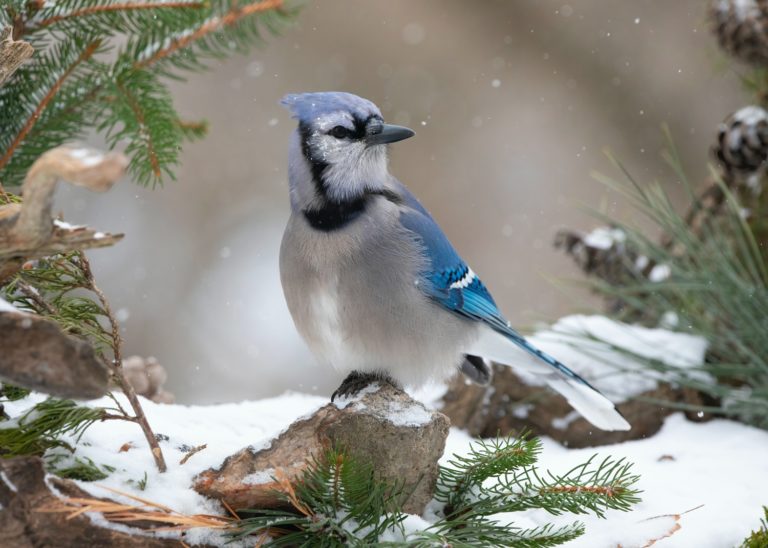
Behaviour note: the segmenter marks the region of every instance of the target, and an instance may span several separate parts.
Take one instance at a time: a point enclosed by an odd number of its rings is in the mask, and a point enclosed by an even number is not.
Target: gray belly
[[[430,300],[419,289],[418,273],[423,263],[412,239],[395,234],[344,249],[326,234],[318,233],[303,234],[295,219],[288,225],[281,250],[281,277],[288,306],[298,330],[318,359],[341,371],[384,371],[405,385],[419,385],[431,379],[444,378],[452,374],[460,363],[463,349],[468,347],[477,337],[477,324],[452,314]]]

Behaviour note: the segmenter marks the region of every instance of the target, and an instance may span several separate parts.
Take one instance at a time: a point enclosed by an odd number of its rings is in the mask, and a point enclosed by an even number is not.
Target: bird
[[[417,387],[430,381],[446,379],[459,370],[478,383],[487,384],[491,378],[493,362],[534,373],[567,399],[571,406],[595,426],[605,430],[628,430],[630,425],[606,397],[560,361],[538,349],[510,326],[477,274],[463,260],[429,212],[406,186],[389,173],[388,145],[415,136],[413,129],[386,123],[378,107],[371,101],[350,93],[336,91],[287,94],[281,101],[298,123],[289,140],[288,165],[290,212],[280,248],[280,278],[286,302],[297,330],[317,359],[347,376],[330,399],[353,396],[379,380],[400,387]]]

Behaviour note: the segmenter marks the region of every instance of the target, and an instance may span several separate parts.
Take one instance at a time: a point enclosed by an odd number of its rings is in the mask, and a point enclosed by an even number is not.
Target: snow
[[[0,298],[0,312],[20,312],[18,309],[8,302],[2,298]]]
[[[671,274],[671,270],[669,266],[664,264],[659,264],[654,266],[649,274],[649,280],[652,282],[660,282],[665,280],[669,278]]]
[[[56,227],[66,230],[75,230],[80,229],[85,227],[82,225],[73,225],[67,222],[58,219],[54,219],[53,222]]]
[[[5,472],[0,472],[0,481],[2,481],[11,491],[15,493],[19,491],[18,490],[15,484],[11,482],[11,480],[6,476]]]
[[[707,345],[706,340],[697,336],[669,331],[665,329],[629,325],[598,315],[570,315],[562,318],[550,327],[540,330],[527,339],[536,346],[555,357],[586,379],[617,404],[643,392],[656,388],[658,380],[670,378],[668,374],[649,370],[636,356],[661,362],[706,382],[711,379],[697,368],[703,363]],[[526,384],[537,386],[546,384],[546,380],[541,377],[515,368],[516,372]]]
[[[425,408],[419,405],[411,405],[405,406],[397,402],[389,402],[386,419],[396,426],[403,426],[416,427],[428,424],[432,418],[432,413]]]
[[[738,121],[747,126],[753,126],[760,122],[768,119],[768,112],[759,106],[750,105],[742,108],[734,113],[732,116],[734,121]]]
[[[760,511],[768,485],[768,432],[726,420],[692,423],[681,414],[669,416],[660,432],[650,438],[597,448],[567,449],[544,437],[539,469],[563,473],[595,454],[633,461],[635,472],[640,475],[641,502],[629,514],[611,510],[605,520],[590,516],[553,516],[538,510],[496,516],[525,528],[552,522],[563,524],[581,520],[586,526],[586,535],[566,545],[573,548],[586,547],[645,546],[653,539],[658,547],[694,546],[701,548],[737,545],[759,523]],[[190,488],[195,476],[246,446],[263,449],[293,421],[307,416],[328,402],[328,398],[291,392],[275,398],[204,406],[162,405],[141,398],[147,415],[160,441],[169,468],[165,474],[158,473],[139,428],[134,424],[115,421],[94,424],[76,444],[77,450],[69,459],[88,458],[99,465],[116,468],[104,481],[77,483],[93,496],[121,498],[100,487],[111,487],[170,507],[184,514],[226,514],[218,502],[204,498]],[[686,334],[623,324],[601,316],[568,316],[529,338],[535,344],[565,362],[618,402],[655,387],[664,374],[647,371],[634,356],[643,356],[707,379],[696,367],[702,364],[707,346],[705,339]],[[430,409],[393,403],[384,416],[395,424],[419,426],[430,419]],[[472,438],[462,430],[452,428],[448,437],[443,465],[456,453],[466,454]],[[186,541],[223,545],[225,539],[220,532],[200,528],[186,534]],[[439,401],[447,387],[435,384],[410,393],[431,408]],[[425,529],[434,517],[434,505],[421,516],[409,516],[404,523],[406,533]],[[6,411],[13,418],[45,397],[34,393],[24,400],[4,403]],[[353,397],[336,399],[337,407],[362,406],[361,396],[378,388],[372,385]],[[246,484],[269,483],[276,470],[268,469],[247,475]],[[575,412],[557,419],[555,426],[564,429],[577,416]],[[185,464],[179,464],[191,448],[204,444],[207,448],[191,456]],[[86,404],[111,407],[111,400],[104,398]],[[93,521],[113,528],[100,515],[91,515]],[[537,378],[526,376],[522,379],[535,385]],[[394,531],[388,541],[403,540]],[[11,306],[0,299],[0,309]],[[528,409],[521,405],[521,416]]]
[[[651,438],[595,448],[567,449],[547,438],[543,439],[543,451],[539,463],[542,468],[563,472],[594,454],[624,457],[635,464],[634,471],[642,476],[638,484],[643,501],[630,513],[609,511],[606,521],[589,515],[577,517],[586,525],[587,534],[565,546],[595,548],[621,545],[625,548],[643,545],[649,538],[645,536],[664,520],[642,521],[662,515],[678,514],[697,508],[679,519],[681,529],[669,538],[658,542],[654,546],[712,548],[738,545],[751,529],[758,528],[765,493],[768,488],[768,432],[749,427],[732,421],[716,420],[706,423],[691,423],[681,413],[667,419],[661,431]],[[465,451],[471,439],[463,431],[452,431],[445,453]],[[515,519],[517,525],[537,525],[553,519],[558,523],[569,522],[537,511],[524,514],[526,520]]]
[[[626,239],[626,234],[620,228],[598,227],[583,237],[584,244],[590,247],[607,250],[611,248],[614,244],[623,243]]]
[[[242,479],[242,483],[248,485],[257,485],[266,484],[272,482],[275,472],[276,472],[274,468],[267,468],[267,469],[260,471],[255,472],[247,475]]]
[[[189,488],[195,476],[207,468],[219,466],[226,457],[249,445],[259,448],[264,447],[293,421],[312,412],[328,402],[327,398],[294,393],[288,393],[277,398],[207,406],[161,405],[142,398],[142,404],[155,433],[163,438],[160,442],[169,470],[163,474],[157,472],[153,459],[139,427],[132,423],[113,420],[94,424],[84,433],[72,458],[89,458],[99,465],[112,466],[117,470],[106,479],[96,482],[76,482],[85,490],[96,497],[109,497],[128,503],[134,502],[104,490],[102,485],[135,495],[167,506],[185,514],[226,514],[218,502],[207,499]],[[6,413],[13,417],[45,398],[39,393],[15,402],[4,403]],[[207,443],[207,448],[191,456],[184,465],[178,464],[189,449]],[[106,397],[87,403],[95,406],[114,407],[114,403]],[[122,395],[117,395],[124,407],[130,408]],[[128,451],[119,452],[127,442],[131,447]],[[146,487],[142,490],[139,483],[146,477]],[[67,466],[70,462],[63,460],[57,466]],[[9,420],[0,426],[11,425]]]
[[[377,383],[372,383],[352,396],[345,395],[335,398],[334,405],[340,409],[344,409],[350,405],[354,405],[359,409],[364,408],[364,404],[359,401],[366,395],[378,391],[381,386]]]
[[[84,148],[79,148],[77,149],[72,149],[69,153],[70,157],[79,160],[83,167],[92,167],[102,162],[104,157],[100,152]]]
[[[660,432],[651,438],[596,448],[568,449],[545,437],[539,467],[563,473],[595,454],[623,457],[634,463],[643,499],[631,513],[610,511],[605,520],[590,516],[553,516],[537,510],[499,516],[525,528],[549,522],[568,523],[579,520],[586,524],[586,535],[566,545],[571,548],[588,547],[642,546],[651,539],[662,537],[679,524],[680,530],[654,544],[660,548],[693,546],[704,548],[736,545],[759,524],[760,509],[768,488],[768,432],[723,419],[700,424],[687,421],[681,413],[668,418]],[[225,514],[219,503],[206,499],[188,488],[196,474],[220,463],[228,456],[247,445],[265,446],[290,423],[326,404],[328,398],[289,392],[283,396],[262,400],[204,406],[164,405],[141,399],[155,432],[168,437],[160,442],[168,464],[168,472],[159,475],[137,425],[115,421],[94,424],[78,443],[75,456],[117,468],[105,481],[77,483],[94,496],[121,498],[100,488],[104,485],[166,505],[181,513]],[[466,453],[473,438],[463,431],[453,427],[447,441],[443,465],[456,453]],[[186,542],[207,542],[223,546],[221,532],[197,530],[187,534]],[[35,394],[21,401],[5,403],[7,413],[13,416],[44,398]],[[429,526],[430,509],[422,516],[409,516],[404,523],[406,531],[416,531]],[[267,470],[248,475],[250,483],[268,482],[273,471]],[[184,465],[178,464],[188,449],[205,443],[209,446],[191,457]],[[105,398],[88,404],[107,406],[112,402]],[[119,449],[128,441],[134,446],[126,452]],[[138,487],[146,473],[146,489]],[[90,516],[99,523],[105,523],[101,516]],[[432,398],[438,390],[425,391]]]
[[[432,417],[430,411],[418,404],[406,406],[398,402],[388,402],[388,406],[384,414],[380,416],[396,426],[405,426],[416,427],[425,425],[429,423]],[[335,398],[334,405],[340,409],[344,409],[351,405],[354,410],[361,410],[366,408],[365,404],[360,401],[365,395],[378,391],[380,387],[379,383],[372,383],[352,396],[343,396]],[[436,401],[445,391],[445,387],[442,388],[442,392],[436,392],[434,386],[418,392],[425,395],[427,399],[421,401]]]

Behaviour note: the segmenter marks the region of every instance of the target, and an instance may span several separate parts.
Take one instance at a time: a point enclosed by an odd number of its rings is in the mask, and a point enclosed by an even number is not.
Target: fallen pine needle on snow
[[[67,513],[67,519],[71,519],[83,514],[91,512],[97,512],[103,515],[107,521],[121,523],[144,522],[156,523],[159,527],[152,527],[150,531],[182,531],[194,528],[223,529],[230,527],[235,520],[233,517],[204,514],[187,515],[176,511],[162,504],[145,499],[126,492],[104,486],[98,486],[104,489],[135,501],[141,504],[131,504],[102,499],[86,497],[65,497],[51,504],[42,507],[37,510],[46,513]]]
[[[672,519],[673,523],[672,527],[668,529],[665,533],[660,536],[655,537],[649,540],[642,548],[648,548],[659,541],[672,536],[680,530],[681,526],[679,522],[682,516],[699,509],[705,506],[703,504],[678,514],[672,514],[656,516],[643,520],[643,522],[648,522],[653,520],[666,519]]]
[[[126,442],[120,447],[119,452],[121,453],[126,452],[135,447],[133,443],[131,442]]]
[[[180,465],[184,465],[192,456],[201,451],[207,448],[207,444],[203,444],[193,448],[189,451],[186,454],[179,462]]]

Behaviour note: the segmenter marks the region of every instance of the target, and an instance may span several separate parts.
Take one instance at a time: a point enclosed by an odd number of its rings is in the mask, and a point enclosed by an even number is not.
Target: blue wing
[[[425,294],[450,312],[485,324],[518,347],[550,366],[541,370],[550,386],[565,396],[569,403],[592,423],[605,430],[627,430],[631,427],[610,401],[601,394],[586,381],[559,361],[530,344],[524,337],[512,329],[497,307],[491,295],[481,281],[460,257],[437,224],[413,195],[404,186],[399,185],[398,190],[403,199],[405,207],[401,210],[400,221],[405,228],[413,233],[421,244],[428,263],[420,286]]]
[[[484,323],[509,339],[525,351],[543,361],[569,378],[591,387],[591,385],[559,361],[530,344],[525,338],[512,328],[499,310],[493,298],[478,276],[474,274],[452,246],[445,235],[431,216],[408,190],[402,186],[404,200],[408,208],[401,212],[400,220],[402,225],[415,234],[424,247],[424,251],[429,261],[429,270],[423,273],[422,289],[428,296],[448,310],[464,317]]]

